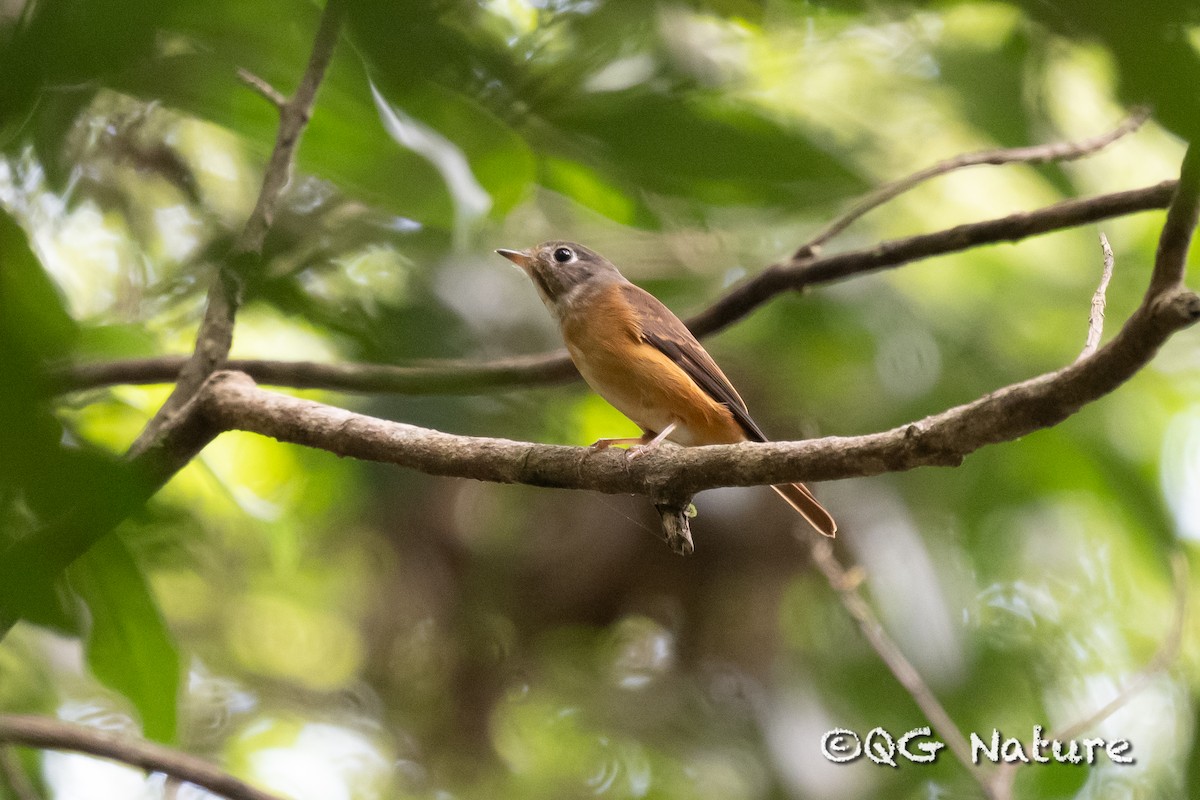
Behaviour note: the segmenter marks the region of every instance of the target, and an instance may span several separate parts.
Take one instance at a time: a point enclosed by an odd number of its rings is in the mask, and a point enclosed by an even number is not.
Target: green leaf
[[[388,102],[436,130],[460,148],[471,168],[474,177],[489,194],[492,202],[490,214],[499,219],[526,196],[535,176],[535,160],[527,144],[504,123],[468,96],[434,83],[422,80],[414,82],[410,78],[404,90],[388,85],[385,92]]]
[[[1058,33],[1077,39],[1099,40],[1113,56],[1119,76],[1122,99],[1129,104],[1147,105],[1154,109],[1156,121],[1186,140],[1200,140],[1200,94],[1195,90],[1200,78],[1200,55],[1191,38],[1200,20],[1200,7],[1192,0],[1157,0],[1137,5],[1135,14],[1128,3],[1115,0],[1057,0],[1053,4],[1035,0],[1022,0],[1019,4],[1032,17]]]
[[[63,297],[34,254],[23,229],[8,215],[0,211],[0,330],[38,358],[60,358],[67,354],[77,334],[75,324],[66,309]]]
[[[581,138],[593,140],[603,146],[590,148],[598,169],[609,174],[624,175],[635,186],[716,204],[757,205],[783,202],[801,206],[827,203],[829,199],[862,188],[862,180],[823,146],[797,128],[778,123],[749,108],[715,97],[697,93],[685,96],[661,94],[639,90],[588,97],[546,112],[554,124]]]
[[[106,685],[122,694],[132,702],[141,717],[144,736],[153,740],[170,744],[177,736],[177,699],[180,685],[181,661],[179,653],[142,573],[123,540],[111,533],[98,542],[68,569],[69,580],[90,612],[91,624],[86,643],[86,655],[93,674]]]
[[[56,485],[54,478],[61,475],[61,427],[49,411],[43,362],[67,354],[76,336],[75,325],[65,309],[62,298],[34,255],[20,226],[8,215],[0,211],[0,419],[6,422],[0,426],[0,488],[19,489],[27,503],[31,501],[29,489],[44,483]]]
[[[619,223],[648,229],[658,227],[658,221],[654,213],[641,198],[639,193],[613,183],[604,173],[576,160],[548,156],[541,161],[539,179],[542,185],[573,199],[577,202]]]
[[[453,223],[453,208],[436,171],[426,160],[397,146],[385,133],[370,101],[366,77],[359,72],[356,92],[343,72],[354,68],[340,59],[321,88],[314,114],[297,153],[297,166],[301,170],[333,182],[343,190],[397,214],[434,226],[449,228]],[[205,53],[165,57],[121,76],[115,87],[149,101],[157,101],[227,128],[243,136],[248,149],[265,162],[272,149],[278,125],[277,113],[265,100],[237,81],[235,68]]]
[[[49,278],[30,247],[23,229],[8,215],[0,211],[0,421],[0,499],[0,523],[4,528],[0,543],[0,639],[19,616],[60,629],[73,629],[73,619],[53,586],[57,570],[50,567],[49,548],[34,542],[31,531],[46,515],[59,513],[102,478],[107,481],[114,473],[111,463],[101,455],[68,449],[62,445],[62,427],[49,409],[45,362],[68,355],[79,335],[55,283]]]
[[[61,358],[68,354],[78,334],[74,321],[67,312],[61,295],[32,252],[23,230],[10,216],[0,211],[0,419],[8,421],[0,427],[0,484],[27,487],[44,481],[56,486],[53,476],[61,474],[61,427],[49,411],[44,365],[47,360]]]
[[[254,4],[221,2],[199,8],[185,7],[171,20],[173,32],[188,39],[188,46],[123,73],[113,86],[147,100],[154,100],[216,123],[244,136],[249,148],[265,160],[273,147],[279,119],[274,108],[236,78],[238,67],[245,67],[286,93],[300,80],[317,22],[317,9],[303,0],[271,0]],[[455,222],[455,208],[441,176],[427,159],[391,140],[377,113],[366,68],[349,41],[342,38],[319,92],[313,114],[296,157],[299,170],[335,183],[339,189],[393,213],[435,228],[450,230]],[[389,103],[439,132],[461,149],[476,179],[492,198],[491,215],[501,216],[525,196],[535,174],[535,161],[524,141],[487,110],[466,95],[410,74],[401,80],[385,73],[380,76]],[[290,21],[281,32],[278,20]]]
[[[7,30],[0,28],[0,97],[0,125],[19,127],[44,88],[75,87],[119,70],[148,54],[153,47],[156,32],[179,0],[54,0],[50,2],[26,3],[19,7],[19,16]]]

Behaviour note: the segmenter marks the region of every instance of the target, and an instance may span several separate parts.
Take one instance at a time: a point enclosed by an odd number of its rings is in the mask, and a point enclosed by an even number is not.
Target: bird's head
[[[624,281],[618,270],[605,258],[583,246],[572,242],[554,240],[546,242],[525,250],[497,249],[497,253],[510,260],[529,275],[546,305],[559,316],[573,300],[581,296],[582,290],[607,283]]]

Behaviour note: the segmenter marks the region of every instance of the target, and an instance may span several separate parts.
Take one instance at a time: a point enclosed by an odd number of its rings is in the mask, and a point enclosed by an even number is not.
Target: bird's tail
[[[802,483],[773,485],[772,488],[816,530],[823,535],[831,538],[835,536],[837,531],[837,524],[831,515],[816,499],[809,489]]]

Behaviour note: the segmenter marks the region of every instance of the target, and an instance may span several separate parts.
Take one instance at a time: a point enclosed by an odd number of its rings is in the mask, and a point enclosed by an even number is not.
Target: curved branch
[[[113,733],[45,717],[22,715],[0,715],[0,743],[44,749],[71,751],[111,759],[152,772],[157,772],[200,787],[233,800],[280,800],[277,796],[256,788],[201,759],[164,746]]]
[[[1014,163],[1039,164],[1055,161],[1075,160],[1097,152],[1140,127],[1150,116],[1148,109],[1138,109],[1113,130],[1101,135],[1076,142],[1063,142],[1025,147],[989,150],[966,154],[942,161],[924,169],[879,187],[858,201],[844,214],[833,221],[796,251],[794,259],[806,258],[818,252],[820,247],[835,237],[864,215],[926,181],[964,168],[982,165],[1002,165]]]
[[[1197,144],[1191,144],[1186,152],[1181,169],[1179,188],[1174,194],[1157,247],[1153,272],[1143,301],[1145,305],[1181,286],[1185,276],[1188,252],[1200,212],[1200,193],[1195,189],[1200,183],[1200,155]]]
[[[676,500],[704,489],[859,477],[929,465],[958,465],[966,455],[988,444],[1009,441],[1063,421],[1086,404],[1110,393],[1148,363],[1171,334],[1200,320],[1200,297],[1182,287],[1183,264],[1200,209],[1200,152],[1189,148],[1163,230],[1147,296],[1114,338],[1092,354],[1058,370],[1001,389],[975,401],[888,431],[856,437],[834,437],[798,442],[748,443],[687,448],[662,448],[631,460],[625,453],[454,435],[360,415],[346,410],[258,389],[249,377],[234,372],[214,375],[197,399],[197,411],[213,430],[243,430],[348,456],[411,467],[430,474],[490,481],[649,495],[655,502]]]
[[[641,494],[667,499],[721,486],[744,486],[861,477],[931,465],[952,466],[982,446],[1015,439],[1061,422],[1087,403],[1111,392],[1147,363],[1170,335],[1200,319],[1200,296],[1180,291],[1151,309],[1140,309],[1112,342],[1089,358],[1054,372],[1006,387],[976,401],[892,430],[856,437],[829,437],[815,440],[658,449],[632,461],[620,450],[595,451],[583,448],[454,435],[371,417],[258,388],[247,375],[225,372],[216,374],[198,399],[200,412],[218,429],[247,431],[356,458],[397,464],[431,474],[497,482]]]
[[[1167,206],[1177,183],[1169,181],[1150,187],[1064,202],[1031,212],[1024,212],[983,222],[961,225],[944,231],[885,242],[871,248],[772,266],[735,288],[708,309],[687,320],[688,327],[699,336],[710,335],[739,320],[774,295],[989,244],[1014,241],[1054,231]],[[264,360],[229,360],[224,366],[250,375],[260,383],[298,388],[322,388],[349,392],[415,394],[466,394],[569,381],[579,376],[564,350],[481,363],[447,362],[411,367],[371,364],[337,364]],[[53,374],[58,391],[74,391],[118,384],[164,383],[174,381],[185,360],[180,355],[60,366]]]

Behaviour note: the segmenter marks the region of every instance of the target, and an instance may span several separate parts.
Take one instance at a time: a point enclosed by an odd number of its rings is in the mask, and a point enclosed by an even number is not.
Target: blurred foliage
[[[143,576],[127,547],[116,534],[104,537],[69,569],[70,583],[87,609],[89,620],[86,651],[89,666],[96,677],[131,701],[139,713],[145,737],[170,743],[176,736],[177,699],[181,666],[177,650]]]
[[[718,490],[697,498],[696,556],[676,558],[656,538],[657,518],[644,500],[440,480],[232,433],[219,438],[148,503],[119,458],[165,397],[166,387],[119,387],[55,396],[47,372],[60,362],[189,352],[208,283],[253,204],[278,123],[275,108],[237,77],[242,67],[289,94],[303,72],[321,7],[306,1],[0,0],[0,631],[0,711],[40,712],[176,743],[290,798],[709,798],[978,796],[978,788],[944,751],[934,765],[829,764],[818,753],[821,734],[834,727],[902,733],[925,723],[791,537],[794,520],[766,491]],[[1193,2],[870,2],[566,0],[355,0],[262,259],[249,276],[234,355],[334,361],[496,357],[557,347],[557,335],[529,285],[489,251],[559,237],[588,242],[682,314],[702,308],[730,284],[787,255],[868,187],[965,151],[1092,136],[1113,126],[1132,104],[1152,103],[1156,121],[1098,156],[1071,164],[967,170],[924,185],[855,225],[832,247],[848,248],[1174,177],[1185,140],[1200,128],[1200,17]],[[861,564],[879,617],[967,731],[1029,737],[1035,724],[1058,729],[1102,707],[1152,656],[1172,623],[1169,553],[1181,547],[1193,563],[1200,529],[1200,335],[1178,335],[1146,372],[1057,428],[975,454],[963,465],[819,487],[842,524],[841,556]],[[1100,267],[1095,225],[1010,246],[983,248],[772,301],[710,343],[764,428],[778,438],[873,432],[919,418],[1074,359]],[[1185,796],[1200,780],[1196,709],[1200,648],[1190,621],[1179,659],[1095,733],[1133,741],[1136,766],[1028,767],[1018,777],[1019,797]],[[456,432],[575,444],[634,432],[618,413],[577,385],[472,397],[306,396],[379,416]],[[22,762],[50,798],[159,796],[162,781],[78,755],[26,755]],[[1108,305],[1109,337],[1141,298],[1162,214],[1144,214],[1103,224],[1118,254]],[[61,575],[78,550],[118,518],[125,521]]]

